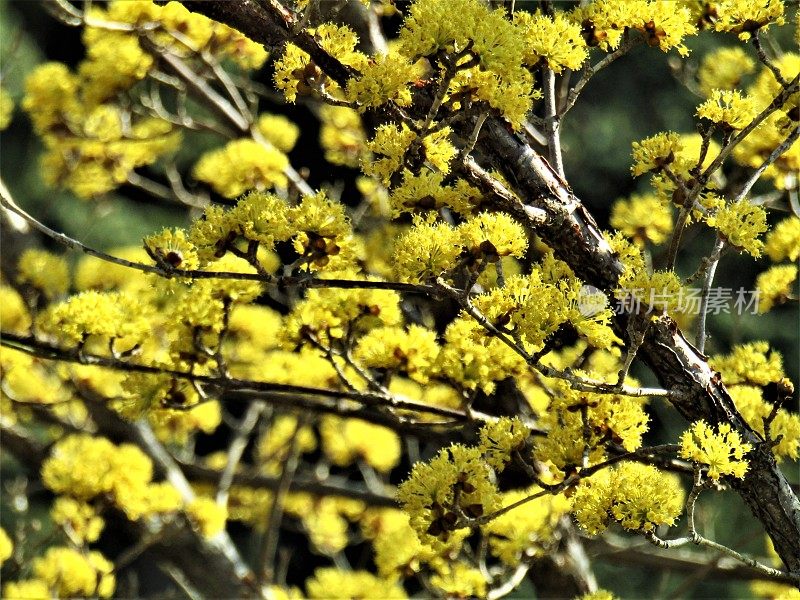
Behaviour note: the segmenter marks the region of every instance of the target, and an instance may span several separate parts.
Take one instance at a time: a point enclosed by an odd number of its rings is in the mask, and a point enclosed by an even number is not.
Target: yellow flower
[[[452,52],[462,51],[470,45],[471,53],[480,61],[480,65],[458,73],[450,88],[450,94],[468,90],[469,96],[485,101],[498,110],[509,120],[514,128],[519,128],[530,107],[533,95],[531,75],[524,65],[525,40],[522,31],[508,20],[503,9],[491,10],[476,0],[466,0],[459,3],[456,11],[449,0],[418,0],[411,5],[399,35],[400,51],[413,61],[421,57],[429,57],[429,61],[436,62],[432,57],[439,51]]]
[[[25,302],[18,292],[10,286],[4,284],[0,284],[0,304],[4,308],[0,313],[0,326],[3,331],[17,333],[23,335],[29,331],[32,321]]]
[[[731,475],[738,478],[743,479],[748,467],[748,461],[743,457],[753,448],[750,444],[742,441],[737,431],[732,430],[730,424],[726,423],[718,424],[716,433],[708,424],[701,420],[694,423],[691,428],[682,434],[680,457],[708,466],[708,476],[717,481],[721,475]]]
[[[263,114],[259,116],[256,126],[265,139],[282,152],[287,153],[293,149],[300,135],[300,131],[299,127],[283,115]]]
[[[455,230],[462,238],[462,243],[466,250],[476,257],[481,257],[488,262],[496,262],[500,257],[511,256],[522,258],[528,244],[527,236],[523,227],[512,218],[504,213],[485,213],[470,217]]]
[[[579,524],[588,534],[595,535],[603,531],[611,520],[618,522],[625,529],[637,531],[653,531],[661,525],[672,525],[683,509],[684,492],[676,475],[660,471],[655,466],[625,461],[612,468],[605,469],[580,482],[574,494],[573,513]]]
[[[341,599],[364,598],[399,599],[408,598],[401,585],[379,578],[365,571],[344,571],[333,568],[318,568],[312,577],[305,581],[306,591],[310,599]]]
[[[480,443],[479,448],[485,459],[497,472],[501,472],[512,459],[512,452],[522,450],[530,433],[529,428],[523,424],[519,417],[502,417],[495,422],[484,425],[480,430]]]
[[[184,270],[190,270],[198,268],[199,262],[197,251],[193,244],[189,241],[185,230],[174,228],[176,229],[163,229],[160,233],[145,237],[144,244],[165,266]]]
[[[493,471],[483,459],[479,449],[456,444],[440,451],[435,458],[426,463],[419,462],[414,465],[409,478],[398,487],[397,498],[410,518],[410,522],[422,542],[440,548],[453,532],[467,524],[459,524],[460,515],[479,517],[497,510],[500,504],[500,494],[492,480]]]
[[[643,311],[647,313],[673,313],[679,309],[684,287],[679,277],[672,271],[659,271],[649,274],[645,268],[631,273],[626,272],[625,276],[620,279],[620,286],[615,293],[630,309]]]
[[[784,376],[782,364],[782,357],[779,352],[770,350],[768,341],[758,341],[735,346],[730,354],[713,356],[709,360],[709,364],[712,368],[721,372],[726,385],[746,383],[757,385],[764,385],[780,381]]]
[[[345,107],[325,105],[320,108],[319,117],[321,122],[320,137],[320,143],[325,153],[325,159],[334,164],[343,165],[351,167],[358,167],[361,158],[366,152],[367,139],[361,122],[361,118],[355,110]]]
[[[399,236],[395,243],[394,254],[394,270],[399,280],[414,283],[425,283],[447,272],[456,266],[461,249],[459,236],[455,229],[448,224],[443,222],[434,223],[426,222],[415,216],[413,227]]]
[[[657,134],[640,142],[634,142],[632,146],[633,150],[632,154],[634,163],[631,169],[634,177],[650,171],[658,172],[675,160],[676,153],[680,151],[681,147],[678,134],[673,132],[668,132]]]
[[[401,106],[408,106],[411,102],[411,96],[409,85],[416,77],[415,69],[408,59],[394,52],[387,54],[379,54],[371,58],[361,71],[361,75],[348,81],[346,88],[346,95],[349,101],[358,103],[360,111],[379,106],[387,102],[392,101]]]
[[[773,266],[766,271],[759,274],[756,281],[756,289],[758,293],[758,313],[766,313],[774,306],[782,304],[791,296],[794,289],[798,274],[798,267],[793,264]]]
[[[480,570],[460,562],[450,562],[442,565],[430,579],[431,585],[440,590],[448,598],[462,598],[485,597],[487,582]]]
[[[479,388],[489,395],[494,389],[497,382],[519,373],[525,369],[524,359],[500,340],[487,333],[485,329],[472,318],[463,314],[449,324],[444,335],[444,344],[439,355],[439,368],[443,374],[457,386],[467,390],[474,390]]]
[[[13,543],[4,529],[0,527],[0,564],[6,561],[12,555],[13,551]]]
[[[708,225],[717,229],[720,235],[724,237],[734,248],[745,251],[756,258],[760,257],[764,244],[758,237],[767,230],[766,212],[763,207],[752,204],[746,198],[737,202],[725,205],[717,211],[706,218]]]
[[[758,113],[758,109],[754,100],[748,96],[744,96],[737,90],[713,90],[708,100],[698,106],[697,116],[721,125],[725,128],[731,130],[738,130],[747,126]]]
[[[560,73],[564,68],[575,70],[579,68],[588,55],[585,41],[582,39],[580,26],[570,21],[563,12],[557,10],[553,16],[517,11],[514,15],[514,24],[521,29],[525,40],[525,54],[524,59],[527,65],[536,66],[542,61],[556,73]]]
[[[103,518],[99,516],[94,508],[90,505],[68,497],[60,496],[55,501],[51,509],[51,516],[54,522],[63,528],[74,542],[80,544],[97,540],[105,525]]]
[[[48,584],[40,579],[30,579],[14,582],[9,582],[4,585],[3,590],[3,597],[9,600],[51,600],[52,596]]]
[[[401,456],[401,447],[400,440],[395,432],[387,428],[356,419],[343,419],[331,416],[325,416],[322,421],[320,428],[321,443],[324,452],[334,463],[340,466],[346,466],[360,459],[380,472],[388,472],[399,463]]]
[[[628,200],[618,199],[612,207],[612,211],[609,223],[613,227],[630,237],[641,246],[646,240],[658,245],[665,241],[672,230],[672,212],[655,194],[639,195],[635,194]]]
[[[35,249],[27,249],[19,257],[17,281],[21,283],[28,283],[44,294],[46,298],[51,299],[64,295],[68,291],[70,282],[69,268],[64,258],[43,250]]]
[[[14,109],[14,102],[8,91],[1,87],[0,88],[0,131],[4,130],[9,124],[12,118]]]
[[[771,260],[775,262],[785,259],[796,261],[800,258],[800,217],[793,215],[781,221],[767,234],[766,238],[765,249]]]
[[[395,291],[362,289],[354,290],[324,289],[314,289],[309,291],[304,300],[300,301],[286,318],[283,337],[287,344],[293,345],[299,342],[307,343],[310,335],[316,336],[317,340],[326,343],[332,338],[344,338],[347,334],[363,333],[372,328],[384,325],[397,325],[402,321],[399,306],[400,297]]]
[[[109,598],[113,593],[116,585],[113,570],[113,564],[98,552],[93,551],[85,554],[71,548],[61,547],[54,547],[48,549],[44,556],[33,559],[33,571],[37,578],[41,580],[57,592],[58,597],[77,597],[98,596],[102,598]]]
[[[285,154],[276,148],[263,145],[252,139],[238,139],[230,142],[220,149],[209,152],[203,155],[196,164],[193,170],[194,177],[211,185],[214,190],[225,197],[234,198],[250,190],[265,190],[278,186],[283,187],[288,183],[284,170],[290,164]]]
[[[715,4],[715,13],[714,30],[737,33],[740,39],[748,40],[752,33],[770,24],[776,24],[780,25],[784,23],[784,8],[782,0],[766,0],[755,2],[748,0],[718,0]]]
[[[387,327],[372,330],[359,340],[354,353],[356,360],[366,367],[373,368],[389,369],[393,372],[405,373],[412,379],[424,384],[428,382],[430,375],[435,373],[435,365],[439,350],[435,332],[419,325],[412,325],[405,329],[398,327]]]
[[[202,536],[206,538],[211,538],[224,530],[226,521],[228,516],[226,507],[218,504],[213,499],[205,497],[198,496],[186,506],[186,512],[194,526],[198,529]]]
[[[710,97],[715,90],[733,90],[738,87],[743,76],[754,72],[756,63],[740,46],[722,47],[714,50],[705,55],[697,74],[699,86],[704,96]]]
[[[800,415],[790,412],[784,408],[778,408],[770,425],[770,436],[775,443],[771,448],[779,463],[785,457],[796,460],[800,454]],[[745,385],[729,386],[730,394],[734,401],[737,409],[751,427],[761,435],[765,436],[764,421],[773,413],[774,405],[763,398],[762,388]],[[777,384],[788,391],[793,390],[793,386],[787,378]]]
[[[507,565],[512,566],[519,564],[521,558],[528,558],[542,554],[554,541],[554,532],[560,519],[570,508],[571,502],[563,495],[547,495],[527,503],[518,509],[510,511],[492,520],[482,528],[489,537],[489,546],[491,553]],[[538,487],[534,486],[526,489],[503,493],[502,506],[506,507],[541,491]]]

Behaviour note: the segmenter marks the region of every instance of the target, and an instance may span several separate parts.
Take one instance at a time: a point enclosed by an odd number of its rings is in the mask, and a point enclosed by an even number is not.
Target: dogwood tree
[[[28,197],[14,172],[3,169],[2,393],[3,507],[0,553],[6,598],[143,596],[181,592],[191,597],[347,598],[520,596],[610,598],[615,594],[683,594],[707,577],[743,580],[721,592],[795,598],[800,580],[800,510],[796,477],[800,430],[793,385],[768,334],[748,334],[735,345],[708,338],[709,327],[733,314],[755,333],[771,312],[797,331],[797,262],[800,251],[800,111],[797,6],[780,0],[603,0],[572,2],[221,0],[74,2],[55,0],[44,5],[51,17],[79,30],[85,52],[78,65],[46,61],[25,72],[23,89],[0,95],[0,125],[29,126],[40,142],[39,177],[65,201],[91,207],[96,220],[69,232],[48,219],[46,202]],[[669,65],[693,109],[674,125],[663,115],[642,139],[605,139],[630,154],[629,194],[609,199],[610,214],[584,203],[575,189],[592,189],[591,174],[569,165],[600,160],[595,145],[561,142],[598,74],[621,81],[630,76],[630,55]],[[84,236],[123,195],[170,207],[174,219],[133,245],[93,245]],[[752,517],[739,527],[710,514],[722,495],[747,507]],[[759,273],[749,289],[716,277],[727,261]],[[635,588],[619,575],[639,570],[674,576]]]

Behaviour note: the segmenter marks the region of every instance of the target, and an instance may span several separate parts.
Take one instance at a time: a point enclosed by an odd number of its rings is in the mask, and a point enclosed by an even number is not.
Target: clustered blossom
[[[4,585],[6,597],[111,597],[116,583],[115,565],[89,546],[100,539],[109,510],[153,531],[170,522],[216,544],[230,519],[257,528],[278,508],[305,535],[312,551],[339,564],[355,543],[372,546],[377,573],[321,567],[299,588],[268,586],[275,598],[406,598],[403,580],[418,574],[429,592],[448,597],[494,596],[500,567],[510,571],[560,544],[559,524],[570,515],[591,536],[614,524],[640,534],[676,524],[686,496],[677,476],[640,462],[620,461],[617,453],[639,451],[650,424],[646,399],[622,393],[616,378],[634,386],[605,293],[590,287],[531,231],[492,202],[486,187],[462,178],[469,147],[462,114],[503,120],[509,132],[522,130],[540,93],[534,86],[544,70],[569,74],[628,40],[687,56],[686,39],[704,27],[745,37],[784,19],[780,0],[596,0],[567,11],[512,11],[476,0],[413,0],[389,48],[369,57],[353,28],[326,22],[304,29],[320,47],[350,70],[348,81],[334,82],[301,47],[288,41],[274,56],[274,83],[289,103],[307,95],[322,102],[320,142],[328,162],[361,170],[356,185],[363,204],[352,212],[348,189],[306,194],[288,160],[301,132],[287,117],[252,110],[242,134],[202,153],[191,170],[194,179],[232,202],[209,204],[187,228],[167,228],[145,237],[143,247],[116,247],[114,256],[158,266],[162,279],[86,256],[72,272],[63,257],[36,249],[22,253],[14,280],[0,284],[2,330],[48,343],[67,343],[81,361],[88,354],[154,369],[119,373],[95,364],[62,365],[5,347],[1,348],[3,427],[27,422],[35,410],[51,410],[57,424],[40,432],[51,444],[41,468],[41,483],[56,496],[48,514],[61,541],[32,558],[24,579]],[[42,161],[47,181],[90,199],[143,177],[134,170],[173,160],[192,115],[162,118],[130,103],[139,90],[165,78],[151,44],[211,77],[215,60],[242,71],[262,66],[268,53],[253,41],[176,3],[116,2],[87,8],[86,57],[74,71],[60,62],[41,65],[27,78],[22,105],[47,151]],[[732,248],[779,262],[799,259],[800,219],[790,215],[767,234],[767,212],[747,199],[725,203],[725,170],[697,175],[721,154],[717,141],[667,130],[632,144],[633,176],[648,175],[653,190],[614,203],[608,245],[622,268],[614,296],[660,313],[675,313],[686,287],[674,270],[653,271],[646,244],[662,245],[671,235],[676,206],[689,223],[704,222]],[[137,446],[88,433],[65,435],[61,423],[86,433],[99,427],[75,391],[105,398],[111,413],[138,423],[180,456],[191,456],[197,434],[215,434],[226,416],[217,389],[251,383],[315,387],[322,416],[270,403],[253,432],[254,445],[237,468],[224,451],[198,459],[203,469],[247,475],[230,483],[227,504],[213,499],[217,486],[195,480],[188,491],[155,479],[152,460]],[[756,341],[711,359],[742,416],[779,461],[800,456],[800,417],[779,405],[794,392],[777,352]],[[719,138],[744,129],[783,89],[773,73],[739,48],[722,48],[705,56],[695,82],[704,99],[695,113]],[[372,490],[405,475],[396,492],[403,511],[292,488],[284,493],[243,483],[251,476],[277,478],[294,457],[318,462],[314,477],[362,475]],[[682,435],[679,453],[712,479],[747,476],[752,445],[728,424],[697,421]],[[755,169],[797,126],[796,93],[730,152],[730,160]],[[400,431],[406,425],[445,431],[445,409],[470,419],[462,443],[430,445],[411,467]],[[776,263],[757,277],[761,313],[793,298],[798,266]],[[780,190],[796,188],[800,146],[796,143],[764,172]],[[385,284],[393,277],[433,297],[468,290],[441,313]],[[525,404],[524,417],[496,417],[495,402],[512,396]],[[786,80],[800,72],[800,54],[785,53],[773,62]],[[0,563],[12,557],[17,541],[0,528]],[[427,115],[411,105],[418,96],[436,97],[439,110]],[[14,103],[0,88],[0,130],[7,125]],[[482,556],[491,556],[490,577],[472,549],[480,535]],[[492,180],[514,190],[517,182],[490,170]],[[506,485],[523,473],[530,478],[519,490]],[[610,600],[612,594],[600,590],[584,600]],[[224,277],[188,277],[187,269]],[[298,11],[313,10],[313,4],[299,0]],[[121,24],[107,30],[91,21]]]
[[[590,535],[597,535],[606,529],[611,521],[616,521],[625,529],[636,531],[653,531],[661,525],[672,525],[683,510],[684,492],[676,475],[660,471],[655,466],[626,461],[613,468],[605,469],[581,481],[575,492],[572,512],[581,527]]]
[[[715,430],[703,421],[698,421],[682,435],[680,455],[684,458],[688,459],[707,467],[707,473],[710,478],[716,480],[724,474],[743,479],[748,469],[748,461],[743,457],[752,449],[752,445],[742,441],[738,432],[732,429],[729,423],[720,423]]]
[[[765,211],[763,207],[753,204],[746,199],[742,199],[737,202],[725,205],[711,215],[706,218],[706,222],[711,226],[716,228],[721,236],[736,249],[743,250],[756,258],[760,257],[764,244],[759,238],[768,228]]]

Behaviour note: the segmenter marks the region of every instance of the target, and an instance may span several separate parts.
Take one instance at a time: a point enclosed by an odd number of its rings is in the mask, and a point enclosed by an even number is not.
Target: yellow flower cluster
[[[85,291],[71,297],[65,301],[50,307],[39,315],[36,325],[40,331],[72,343],[82,343],[92,336],[98,336],[105,339],[136,343],[149,333],[149,324],[138,300],[122,292],[107,292]]]
[[[501,112],[516,129],[520,126],[530,108],[533,95],[533,79],[524,64],[526,42],[521,28],[517,28],[506,18],[504,9],[491,10],[476,0],[466,0],[455,6],[447,0],[418,0],[411,5],[399,35],[400,51],[412,61],[422,57],[432,59],[437,52],[462,52],[469,47],[470,51],[479,60],[479,65],[463,71],[457,76],[449,90],[452,94],[472,87],[470,95],[487,103]]]
[[[392,101],[401,106],[408,106],[411,102],[411,93],[408,85],[416,78],[416,69],[406,58],[395,52],[391,51],[387,54],[379,54],[371,58],[361,70],[360,76],[349,80],[346,87],[345,94],[348,100],[356,103],[361,111],[384,104],[388,101]]]
[[[771,24],[780,25],[784,23],[784,6],[782,0],[766,0],[755,2],[748,0],[716,0],[710,3],[713,11],[712,27],[716,31],[736,33],[741,40],[749,39],[752,33]]]
[[[93,5],[89,15],[98,21],[132,25],[138,27],[156,23],[161,26],[153,32],[157,43],[182,58],[190,58],[206,51],[217,59],[229,59],[244,69],[259,68],[265,61],[268,55],[262,46],[250,40],[234,29],[187,9],[180,2],[170,2],[163,6],[147,1],[117,0],[109,3],[105,10]],[[146,76],[154,63],[153,58],[140,45],[137,31],[124,31],[88,26],[83,31],[83,41],[87,48],[87,58],[80,65],[79,73],[86,82],[85,98],[90,102],[102,102],[127,89]]]
[[[107,497],[131,519],[136,520],[149,515],[172,512],[180,508],[181,499],[177,490],[170,485],[161,483],[152,483],[152,461],[137,447],[130,444],[115,445],[105,438],[97,438],[84,434],[66,436],[55,444],[49,458],[44,461],[41,471],[42,482],[54,492],[87,502],[99,497]]]
[[[641,447],[642,437],[647,430],[649,420],[642,400],[626,396],[580,392],[574,391],[563,381],[554,381],[551,386],[558,391],[558,395],[552,398],[539,422],[547,432],[547,437],[537,440],[534,452],[536,459],[550,465],[560,472],[566,474],[583,465],[584,455],[588,452],[588,465],[596,464],[605,458],[605,446],[608,441],[621,445],[628,451],[633,451]],[[584,434],[587,425],[588,437]]]
[[[53,522],[63,528],[71,540],[78,545],[93,542],[97,540],[105,525],[103,518],[97,514],[96,509],[88,503],[65,496],[58,496],[55,501],[50,512]]]
[[[200,157],[193,170],[193,176],[200,181],[206,182],[218,193],[229,198],[235,198],[250,190],[262,191],[279,187],[285,187],[288,181],[284,171],[289,164],[288,157],[277,148],[266,146],[252,139],[243,138],[229,142],[223,147],[209,152]]]
[[[29,114],[47,150],[42,159],[42,173],[48,185],[62,185],[74,191],[79,197],[87,198],[108,192],[126,181],[134,168],[155,162],[159,157],[176,149],[180,143],[180,137],[168,122],[152,117],[135,118],[119,107],[109,104],[94,104],[81,101],[82,80],[61,63],[47,63],[36,68],[26,79],[22,106]]]
[[[588,478],[581,480],[574,494],[573,514],[581,527],[590,535],[597,535],[606,529],[611,520],[618,522],[626,529],[637,531],[653,531],[661,525],[673,525],[682,510],[685,494],[676,475],[660,471],[655,466],[625,461],[612,468],[606,468]]]
[[[709,365],[714,369],[720,371],[726,384],[738,384],[747,383],[755,385],[764,385],[777,382],[784,376],[781,353],[775,351],[771,351],[768,342],[758,341],[735,346],[729,355],[714,356],[709,359]]]
[[[754,72],[756,63],[754,59],[747,54],[744,49],[738,46],[720,47],[706,54],[697,73],[699,87],[704,96],[710,97],[715,90],[733,90],[739,86],[743,77]]]
[[[784,408],[778,408],[770,425],[770,436],[773,442],[772,451],[779,462],[785,457],[795,461],[800,455],[800,415],[790,412]],[[735,385],[728,388],[738,411],[751,427],[763,437],[765,436],[764,421],[773,413],[775,398],[768,402],[764,397],[762,388],[746,385]],[[788,379],[783,379],[775,385],[785,388],[790,396],[793,387]]]
[[[512,510],[492,520],[481,529],[489,536],[489,548],[491,553],[507,565],[512,566],[518,565],[521,559],[527,559],[545,552],[553,542],[555,530],[560,518],[570,510],[571,502],[562,494],[547,495],[527,503],[518,510]],[[538,487],[534,486],[523,490],[515,490],[503,494],[501,502],[503,508],[541,491]]]
[[[553,16],[517,11],[514,15],[514,24],[521,29],[525,42],[525,52],[524,59],[527,65],[534,66],[543,63],[558,74],[564,69],[578,70],[588,56],[586,44],[582,36],[580,26],[573,22],[562,11],[556,11]]]
[[[500,340],[490,334],[471,317],[463,314],[449,324],[444,334],[444,344],[439,355],[439,370],[444,377],[458,387],[468,390],[480,389],[487,394],[492,394],[497,382],[525,371],[526,365],[522,357]]]
[[[328,343],[330,339],[365,333],[374,327],[398,325],[402,319],[399,306],[400,298],[396,292],[385,290],[358,289],[348,290],[313,289],[309,291],[305,299],[298,303],[287,317],[282,335],[288,344],[293,346],[298,343],[306,343],[314,336],[319,342]]]
[[[766,236],[765,248],[766,252],[772,261],[777,262],[784,259],[792,261],[797,261],[800,256],[800,217],[793,215],[778,223]]]
[[[734,148],[733,157],[739,164],[754,168],[760,167],[765,157],[769,156],[791,133],[799,125],[796,116],[800,102],[800,92],[790,96],[786,102],[771,113],[756,129]],[[800,169],[800,143],[796,140],[764,173],[764,177],[772,180],[778,189],[790,189],[797,185],[797,174]],[[764,66],[747,90],[747,95],[755,101],[758,111],[768,108],[783,88],[772,71]],[[774,65],[781,73],[785,80],[790,81],[800,72],[800,54],[787,52],[774,61]]]
[[[524,449],[525,443],[530,435],[530,429],[524,425],[519,417],[503,417],[496,421],[485,425],[479,431],[480,439],[480,447],[488,464],[497,472],[502,472],[507,464],[511,459],[514,452],[518,452]]]
[[[798,267],[792,264],[773,266],[758,275],[756,282],[756,289],[758,292],[758,313],[766,313],[775,306],[783,304],[792,294],[795,282],[798,275]]]
[[[93,551],[85,553],[75,549],[66,547],[50,547],[43,556],[33,559],[32,566],[34,579],[6,583],[3,589],[3,597],[8,598],[21,599],[74,598],[96,597],[105,598],[111,597],[116,587],[114,565],[99,552]]]
[[[325,159],[334,164],[352,167],[358,167],[362,156],[366,153],[367,138],[362,125],[360,117],[356,111],[350,108],[326,105],[320,108],[319,117],[321,122],[320,135],[320,144],[325,153]]]
[[[401,373],[422,384],[428,383],[431,375],[435,373],[435,367],[439,351],[435,332],[419,325],[411,325],[406,329],[399,327],[388,327],[373,329],[359,340],[353,356],[363,367],[385,369],[393,373]]]
[[[340,466],[345,466],[360,460],[380,472],[387,473],[399,463],[401,456],[401,440],[395,432],[387,428],[357,419],[342,419],[331,415],[322,419],[319,429],[323,450],[333,463]]]
[[[0,314],[0,327],[5,331],[20,334],[24,334],[28,332],[32,322],[30,314],[23,298],[15,289],[3,283],[0,286],[0,305],[4,306]]]
[[[345,213],[343,204],[329,200],[324,193],[304,197],[300,203],[291,207],[278,197],[270,194],[255,192],[242,198],[233,209],[227,210],[214,206],[207,208],[202,218],[195,221],[189,232],[188,239],[196,248],[201,262],[217,261],[238,244],[258,242],[260,249],[271,251],[276,242],[290,242],[299,257],[298,264],[304,264],[310,269],[320,269],[324,267],[335,270],[350,266],[354,258],[355,244],[350,223]]]
[[[307,594],[310,599],[326,599],[373,598],[398,599],[406,599],[407,595],[401,586],[394,582],[379,578],[366,571],[345,571],[332,568],[319,568],[314,573],[305,583]]]
[[[746,199],[742,199],[737,202],[727,204],[706,218],[706,222],[717,229],[719,235],[725,238],[730,245],[739,250],[743,250],[756,258],[760,257],[764,244],[758,237],[768,229],[766,217],[766,212],[763,207],[753,204]]]
[[[185,510],[194,526],[198,529],[201,535],[206,538],[211,538],[224,530],[228,514],[225,506],[219,504],[210,498],[198,496],[186,506]]]
[[[716,428],[716,432],[708,424],[701,420],[694,423],[691,428],[682,434],[680,456],[708,467],[708,476],[717,481],[721,475],[731,475],[738,478],[743,479],[748,467],[748,461],[743,457],[753,448],[750,444],[742,441],[739,432],[732,430],[730,423],[721,423]]]
[[[10,123],[13,115],[14,107],[14,102],[9,92],[0,86],[0,131],[6,129]]]
[[[756,115],[758,111],[755,101],[751,98],[744,96],[737,90],[713,90],[709,98],[698,107],[697,116],[718,124],[727,130],[737,130],[742,129],[748,125]]]
[[[442,450],[429,462],[415,464],[408,479],[398,487],[397,497],[405,512],[409,515],[410,523],[423,543],[439,549],[454,531],[467,526],[464,518],[476,518],[490,513],[500,508],[500,494],[493,480],[493,471],[483,459],[480,448],[455,444]]]
[[[2,379],[4,395],[4,400],[6,394],[18,403],[60,404],[69,399],[69,392],[64,387],[60,379],[54,371],[52,363],[42,360],[19,351],[4,347],[0,351],[0,367],[2,367]],[[3,419],[14,419],[14,410],[9,410],[6,414],[2,415]]]
[[[279,59],[275,61],[274,81],[276,88],[282,91],[287,101],[294,104],[298,95],[309,95],[313,90],[324,91],[335,97],[342,97],[342,91],[336,82],[330,81],[312,61],[309,55],[293,43],[288,43]],[[367,65],[368,59],[364,54],[356,50],[358,37],[354,31],[347,26],[325,23],[316,28],[309,30],[317,40],[321,48],[344,64],[360,71]]]
[[[430,579],[431,585],[444,593],[444,597],[451,598],[471,598],[475,597],[482,598],[486,596],[487,579],[479,569],[460,562],[454,562],[441,567]]]
[[[616,201],[613,206],[609,222],[611,226],[633,239],[637,244],[642,245],[647,241],[657,245],[663,243],[668,237],[672,230],[672,212],[669,206],[665,205],[657,195],[651,193],[642,195],[635,194],[628,200],[621,199]]]
[[[570,324],[595,347],[607,348],[619,341],[610,325],[611,311],[605,303],[595,306],[593,301],[591,311],[583,304],[583,283],[576,277],[565,263],[554,258],[552,254],[548,252],[540,268],[534,267],[529,276],[512,276],[507,279],[505,287],[491,290],[475,298],[474,303],[495,326],[508,328],[519,334],[529,352],[537,352],[543,348],[548,337],[566,323]]]
[[[509,216],[503,213],[481,213],[476,216],[467,218],[465,222],[455,227],[443,222],[434,222],[415,217],[414,226],[396,239],[394,251],[394,268],[399,279],[416,283],[423,283],[440,276],[446,276],[460,266],[471,268],[484,267],[507,256],[521,257],[527,247],[527,238],[524,228]]]
[[[575,9],[572,14],[572,19],[581,25],[584,39],[589,46],[598,46],[604,50],[614,49],[618,46],[624,32],[631,29],[639,31],[649,46],[658,47],[665,52],[675,47],[682,56],[687,56],[689,51],[683,43],[684,38],[696,34],[696,29],[691,11],[685,6],[665,0],[597,0],[582,8]]]
[[[62,296],[68,291],[70,284],[70,277],[69,270],[66,260],[62,257],[40,249],[27,249],[20,256],[18,264],[17,282],[23,284],[29,284],[38,290],[49,300]]]
[[[288,153],[293,149],[300,135],[300,128],[285,116],[266,113],[259,116],[256,126],[261,135],[273,146],[283,153]]]

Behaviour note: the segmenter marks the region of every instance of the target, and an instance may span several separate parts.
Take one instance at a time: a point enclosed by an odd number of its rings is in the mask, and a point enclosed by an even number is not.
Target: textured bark
[[[800,503],[760,436],[749,427],[738,413],[719,376],[710,369],[705,357],[688,342],[671,319],[665,316],[652,324],[640,352],[663,386],[677,393],[672,402],[683,416],[691,421],[702,418],[712,423],[728,421],[756,448],[749,456],[750,466],[745,480],[732,479],[730,483],[743,498],[771,538],[779,555],[791,573],[800,573]],[[592,216],[545,160],[526,143],[510,131],[502,119],[491,117],[484,124],[476,149],[503,174],[526,204],[545,211],[548,217],[544,222],[529,220],[526,224],[537,232],[573,270],[581,279],[603,290],[613,290],[623,267],[613,254]],[[289,39],[310,54],[316,64],[334,80],[342,84],[350,74],[349,69],[323,51],[307,32],[292,32],[293,20],[276,0],[199,1],[183,1],[187,7],[238,29],[253,39],[270,47],[280,46]]]

